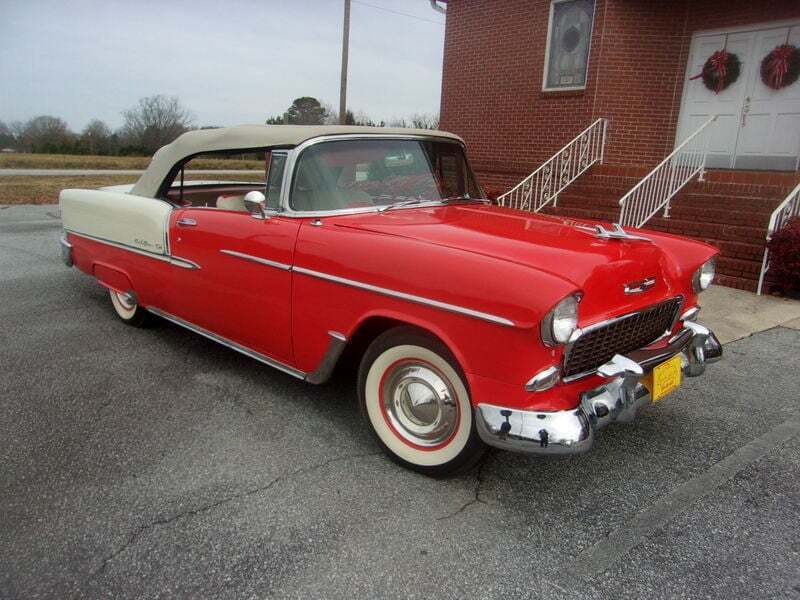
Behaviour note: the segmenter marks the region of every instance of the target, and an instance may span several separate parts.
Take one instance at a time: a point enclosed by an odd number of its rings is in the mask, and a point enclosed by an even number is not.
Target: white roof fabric
[[[243,125],[233,127],[190,131],[180,136],[173,142],[159,149],[154,155],[146,171],[132,188],[131,193],[138,196],[155,197],[161,184],[174,165],[188,157],[200,153],[230,150],[242,150],[280,146],[289,147],[298,145],[310,139],[324,136],[348,134],[373,135],[418,135],[442,137],[462,141],[459,137],[453,134],[436,130],[356,126],[259,125]]]

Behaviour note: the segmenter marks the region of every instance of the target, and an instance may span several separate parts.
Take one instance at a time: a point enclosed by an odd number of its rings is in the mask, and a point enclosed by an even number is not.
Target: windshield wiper
[[[469,196],[465,195],[456,195],[441,199],[440,202],[446,204],[452,202],[472,202],[485,203],[490,202],[487,198],[473,198]]]
[[[378,212],[383,212],[395,208],[417,204],[430,201],[420,198],[416,198],[407,200],[395,202],[389,204],[378,208]]]
[[[377,211],[382,212],[392,209],[424,203],[429,203],[442,205],[451,203],[452,202],[467,202],[490,203],[490,200],[483,198],[474,198],[464,195],[456,195],[440,199],[428,199],[418,198],[395,202],[381,207]]]

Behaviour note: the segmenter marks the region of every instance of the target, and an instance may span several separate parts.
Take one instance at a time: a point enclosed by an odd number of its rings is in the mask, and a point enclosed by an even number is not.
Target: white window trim
[[[591,51],[597,2],[593,2],[591,27],[589,33],[589,48],[587,55],[585,84],[578,86],[547,87],[547,79],[550,55],[551,39],[553,25],[554,11],[554,5],[572,0],[551,0],[549,11],[548,25],[545,52],[543,71],[542,88],[542,92],[561,92],[585,90],[588,82],[591,57]]]

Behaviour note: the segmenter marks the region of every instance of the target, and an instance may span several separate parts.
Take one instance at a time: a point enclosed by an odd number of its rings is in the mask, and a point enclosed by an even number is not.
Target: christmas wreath
[[[723,49],[713,53],[707,60],[704,65],[701,73],[691,78],[691,80],[702,78],[704,85],[710,90],[717,94],[728,87],[738,79],[741,69],[741,63],[737,55]]]
[[[775,90],[788,86],[794,83],[800,75],[800,51],[795,45],[785,44],[775,48],[763,58],[761,65],[761,78],[765,85]]]

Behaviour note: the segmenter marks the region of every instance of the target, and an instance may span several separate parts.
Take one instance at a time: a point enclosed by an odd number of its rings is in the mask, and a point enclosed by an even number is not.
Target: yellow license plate
[[[679,354],[655,367],[645,380],[644,383],[651,393],[652,402],[657,402],[681,386],[682,378],[682,373],[681,356]]]

